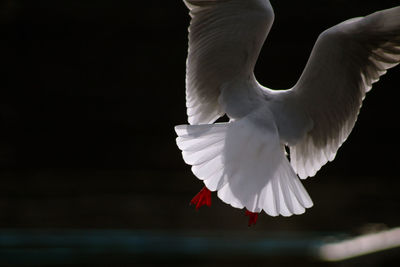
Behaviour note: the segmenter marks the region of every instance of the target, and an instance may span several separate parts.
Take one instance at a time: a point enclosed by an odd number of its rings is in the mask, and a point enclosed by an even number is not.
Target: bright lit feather
[[[349,135],[355,123],[365,94],[386,70],[397,65],[400,60],[400,7],[380,11],[367,16],[348,20],[324,31],[318,38],[307,64],[299,80],[291,89],[278,91],[261,86],[254,77],[253,70],[260,51],[274,20],[273,10],[268,0],[186,0],[185,3],[190,10],[189,47],[187,62],[186,89],[186,100],[189,125],[176,126],[177,142],[186,163],[192,165],[192,171],[212,191],[217,191],[220,199],[236,208],[246,208],[254,213],[264,211],[271,216],[301,214],[313,204],[298,177],[304,179],[315,174],[326,163],[333,160],[339,148]],[[225,113],[230,119],[229,123],[212,124]],[[290,163],[285,154],[284,146],[290,147]]]

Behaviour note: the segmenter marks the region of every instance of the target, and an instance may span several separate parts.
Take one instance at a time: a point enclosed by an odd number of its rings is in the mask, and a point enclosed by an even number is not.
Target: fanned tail
[[[227,123],[196,125],[184,125],[176,126],[175,130],[178,136],[177,145],[182,151],[183,158],[187,164],[192,165],[192,171],[199,179],[203,180],[207,188],[212,191],[218,191],[218,197],[223,201],[237,208],[246,208],[252,212],[259,212],[263,211],[272,216],[282,215],[287,216],[304,213],[306,208],[312,207],[313,203],[291,166],[285,155],[283,147],[280,143],[278,134],[275,127],[257,127],[249,119],[245,118]]]

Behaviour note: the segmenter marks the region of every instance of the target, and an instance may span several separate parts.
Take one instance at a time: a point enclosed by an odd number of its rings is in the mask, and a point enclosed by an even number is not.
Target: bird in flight
[[[186,104],[189,125],[181,125],[174,127],[178,136],[176,140],[185,162],[190,165],[195,176],[204,182],[205,186],[191,201],[198,208],[204,205],[211,206],[211,192],[215,191],[222,201],[236,208],[244,208],[249,219],[249,225],[255,224],[259,213],[263,211],[272,216],[302,214],[314,204],[300,181],[312,176],[326,163],[333,160],[339,148],[349,135],[355,123],[365,95],[386,71],[400,63],[400,6],[376,12],[367,16],[349,19],[322,32],[318,38],[303,72],[295,85],[288,90],[273,90],[258,83],[253,72],[256,61],[274,20],[274,13],[269,0],[184,0],[190,12],[189,45],[186,69]],[[226,114],[230,122],[214,123],[217,119]]]

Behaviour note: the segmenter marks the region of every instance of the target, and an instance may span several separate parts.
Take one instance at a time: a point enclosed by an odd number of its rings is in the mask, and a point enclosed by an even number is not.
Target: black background
[[[241,212],[222,203],[214,197],[214,207],[196,213],[188,205],[188,201],[202,186],[183,162],[175,143],[174,125],[186,123],[184,85],[189,17],[182,1],[111,1],[107,0],[87,1],[35,1],[7,0],[0,3],[1,56],[0,109],[0,226],[18,228],[114,228],[145,229],[207,229],[212,231],[220,229],[247,230],[247,220]],[[272,218],[262,215],[257,226],[248,231],[266,230],[303,231],[327,230],[356,232],[367,224],[382,224],[389,227],[400,225],[398,158],[399,144],[398,92],[400,84],[400,68],[395,68],[388,72],[366,97],[356,126],[333,162],[324,167],[315,178],[308,179],[304,183],[316,205],[304,215],[287,218]],[[398,5],[399,1],[322,1],[274,1],[275,22],[258,61],[255,72],[260,83],[271,88],[288,88],[294,85],[302,71],[318,34],[327,28],[347,19]]]
[[[181,168],[179,156],[173,145],[173,125],[185,123],[184,86],[185,63],[189,17],[182,2],[160,1],[149,1],[144,4],[128,1],[43,1],[27,2],[9,0],[2,4],[3,74],[1,96],[1,166],[5,168],[26,168],[73,167],[146,169],[163,168]],[[308,1],[304,3],[281,3],[272,1],[277,18],[257,64],[256,75],[261,83],[271,88],[289,88],[296,82],[305,64],[316,38],[321,31],[348,18],[366,14],[396,5],[397,1]],[[374,157],[377,143],[388,144],[389,140],[395,140],[397,125],[395,105],[399,73],[395,68],[377,84],[366,100],[355,132],[347,143],[365,144],[363,150],[353,149],[359,155],[346,167],[370,174],[365,165],[381,173],[382,165],[375,162],[390,160],[382,156],[393,149],[387,148],[386,153]],[[373,164],[364,164],[370,160]]]

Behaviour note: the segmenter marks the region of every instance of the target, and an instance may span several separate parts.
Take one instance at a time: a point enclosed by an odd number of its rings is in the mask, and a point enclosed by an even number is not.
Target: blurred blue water
[[[262,232],[257,234],[246,232],[180,232],[115,230],[30,230],[2,229],[0,233],[0,265],[43,265],[100,263],[109,260],[123,262],[134,262],[142,257],[152,260],[184,259],[200,257],[223,258],[286,257],[294,256],[304,258],[313,258],[315,254],[315,249],[326,242],[327,237],[335,236],[343,237],[342,233],[274,233]]]

